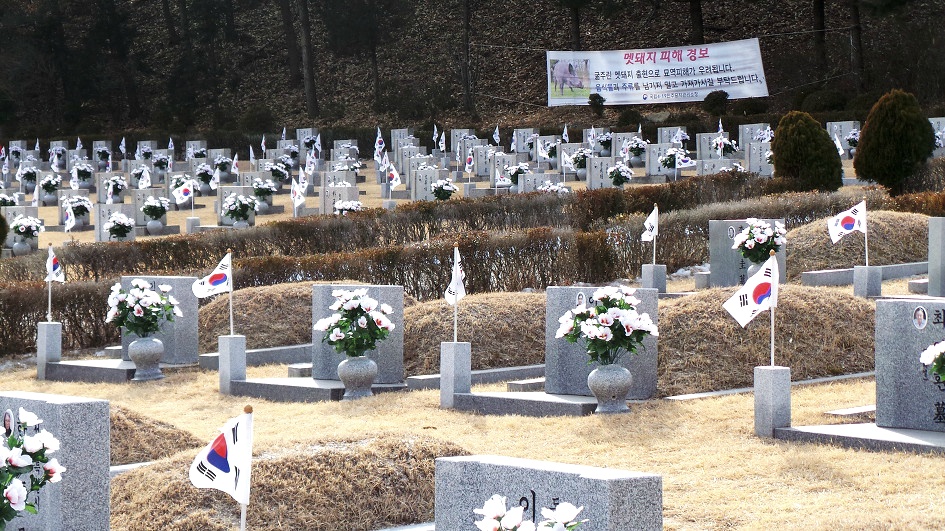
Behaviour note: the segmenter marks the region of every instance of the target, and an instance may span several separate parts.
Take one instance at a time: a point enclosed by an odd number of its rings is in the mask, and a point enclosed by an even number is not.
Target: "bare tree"
[[[278,0],[279,8],[282,21],[285,44],[288,59],[289,79],[292,86],[297,87],[302,87],[302,79],[301,54],[296,33],[294,26],[294,20],[290,0]]]
[[[308,0],[298,0],[297,5],[301,31],[301,38],[302,44],[301,49],[302,71],[307,113],[310,119],[318,116],[320,111],[316,93],[314,74],[314,64],[312,40],[311,35],[311,24],[309,16]]]

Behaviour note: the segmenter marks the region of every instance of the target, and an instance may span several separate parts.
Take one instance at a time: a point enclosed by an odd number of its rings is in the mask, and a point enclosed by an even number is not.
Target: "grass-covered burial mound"
[[[179,429],[170,424],[141,415],[131,410],[113,404],[110,409],[110,444],[111,450],[110,459],[111,465],[131,464],[156,460],[173,455],[184,449],[201,447],[205,444],[189,433]]]
[[[787,233],[787,273],[791,279],[799,279],[802,272],[827,269],[850,268],[856,265],[865,265],[864,234],[859,232],[849,234],[835,244],[831,242],[827,229],[827,217],[815,222],[800,226]],[[885,265],[928,261],[928,216],[919,214],[885,211],[868,211],[867,222],[870,265]]]
[[[767,312],[760,314],[743,329],[721,306],[737,288],[714,288],[687,297],[661,302],[659,325],[658,394],[666,396],[753,386],[753,367],[770,364],[770,317]],[[874,370],[874,306],[870,301],[830,288],[810,288],[784,284],[780,288],[778,306],[775,311],[775,364],[790,367],[792,380],[799,380]]]
[[[247,528],[262,531],[337,529],[364,531],[433,520],[435,459],[439,457],[467,455],[463,449],[454,444],[423,436],[401,436],[379,435],[368,439],[323,440],[287,448],[255,448],[252,473],[251,502],[248,512]],[[239,506],[228,494],[210,489],[196,489],[190,483],[188,472],[195,453],[188,450],[152,465],[114,477],[111,489],[111,526],[117,529],[143,529],[228,531],[239,527]]]

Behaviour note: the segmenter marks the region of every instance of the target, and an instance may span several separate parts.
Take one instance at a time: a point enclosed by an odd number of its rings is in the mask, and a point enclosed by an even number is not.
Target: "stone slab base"
[[[260,366],[268,364],[293,364],[308,361],[311,368],[312,350],[312,343],[259,349],[251,349],[246,351],[246,366]],[[219,353],[207,353],[199,355],[199,366],[203,369],[216,371],[219,367]]]
[[[919,430],[883,428],[877,427],[875,423],[826,425],[780,428],[774,429],[774,438],[782,440],[828,444],[834,444],[850,448],[866,449],[872,451],[905,451],[919,453],[932,453],[945,454],[945,433]]]
[[[524,392],[543,391],[545,383],[545,377],[540,378],[536,378],[526,379],[508,382],[506,388],[507,392]]]
[[[554,395],[541,392],[487,392],[485,393],[463,393],[454,395],[454,409],[492,415],[518,415],[536,417],[561,416],[584,416],[592,414],[597,406],[596,398],[573,395]],[[630,404],[644,402],[630,400]]]
[[[117,359],[105,359],[103,360],[85,360],[67,361],[47,363],[46,368],[46,379],[54,381],[102,383],[125,383],[133,378],[135,370],[134,362]]]
[[[927,279],[908,280],[908,292],[916,294],[927,294],[928,290],[929,280]]]
[[[231,396],[241,396],[261,398],[279,402],[305,402],[338,401],[343,398],[344,386],[341,381],[329,380],[320,380],[301,378],[279,378],[248,379],[244,381],[231,381]],[[376,394],[385,392],[402,391],[408,389],[405,383],[397,384],[375,384],[371,389]]]
[[[544,364],[535,365],[471,371],[471,381],[473,385],[531,378],[544,377],[545,371]],[[440,374],[407,377],[406,381],[407,385],[411,390],[428,389],[438,389],[440,385]]]
[[[179,225],[164,225],[161,235],[176,235],[181,234],[181,229]],[[136,237],[142,237],[149,236],[149,234],[146,227],[142,226],[135,226],[134,232]]]

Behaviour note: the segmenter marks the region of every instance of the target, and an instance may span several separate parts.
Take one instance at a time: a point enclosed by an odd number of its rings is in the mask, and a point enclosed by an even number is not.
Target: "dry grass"
[[[431,520],[433,513],[435,458],[467,454],[459,446],[422,435],[379,435],[363,438],[334,439],[261,450],[258,444],[252,472],[252,502],[254,510],[249,512],[248,527],[260,530],[307,529],[344,529],[368,531],[389,526]],[[138,522],[147,521],[151,529],[229,530],[239,523],[239,509],[228,495],[217,491],[193,489],[185,472],[193,460],[193,452],[182,453],[135,473],[118,476],[112,484],[112,529],[137,529]],[[157,493],[153,485],[162,485]]]
[[[791,279],[799,279],[802,272],[827,269],[846,268],[864,264],[864,234],[856,232],[846,236],[836,244],[832,244],[827,231],[826,218],[788,231],[787,272]],[[928,256],[928,215],[882,211],[869,211],[868,228],[870,244],[870,265],[882,265],[926,261]]]
[[[276,521],[281,529],[359,528],[347,526],[310,527],[294,520],[294,514],[320,504],[338,513],[343,522],[355,522],[378,509],[334,504],[333,498],[311,498],[307,491],[308,483],[294,487],[292,468],[306,462],[292,457],[316,441],[373,439],[382,433],[403,439],[425,435],[448,441],[473,454],[494,454],[656,473],[663,475],[665,527],[672,530],[759,529],[934,529],[940,526],[932,511],[944,501],[945,479],[939,471],[941,458],[895,452],[875,453],[831,447],[761,440],[753,435],[752,395],[744,394],[681,403],[654,401],[637,407],[627,416],[568,418],[489,417],[439,409],[437,390],[379,396],[352,403],[284,404],[255,400],[255,456],[252,500],[249,509],[251,529]],[[171,373],[164,381],[141,385],[88,384],[37,382],[27,369],[0,373],[0,387],[103,398],[152,418],[162,418],[208,442],[226,419],[239,413],[247,400],[217,394],[215,373]],[[185,452],[113,482],[113,529],[234,529],[237,506],[223,495],[193,490],[187,483],[187,470],[195,452]],[[792,394],[793,420],[796,425],[834,422],[824,411],[873,403],[876,388],[870,378],[858,381],[797,388]],[[393,493],[384,486],[399,482],[398,468],[383,467],[353,476],[371,483],[350,496],[357,499],[384,498],[391,504],[403,503],[410,495]],[[314,479],[333,483],[352,467],[351,459],[338,459]],[[253,377],[274,368],[252,368]],[[314,452],[302,452],[321,462]]]
[[[758,316],[743,330],[721,306],[737,288],[718,288],[699,292],[689,297],[663,301],[660,306],[659,324],[661,334],[659,340],[658,391],[663,396],[752,386],[753,367],[770,363],[770,318],[767,312]],[[811,288],[785,284],[780,289],[778,307],[775,313],[775,363],[792,368],[792,377],[797,380],[874,370],[873,324],[875,307],[872,302],[832,288]]]
[[[149,418],[129,409],[112,404],[110,414],[111,465],[115,465],[148,462],[173,455],[184,449],[192,449],[201,447],[206,443],[169,423]]]
[[[473,370],[544,363],[545,293],[486,293],[466,296],[459,305],[457,333],[458,341],[470,341],[473,354]],[[405,333],[404,356],[405,372],[410,375],[439,373],[440,342],[453,340],[453,308],[441,299],[418,304],[405,309]]]

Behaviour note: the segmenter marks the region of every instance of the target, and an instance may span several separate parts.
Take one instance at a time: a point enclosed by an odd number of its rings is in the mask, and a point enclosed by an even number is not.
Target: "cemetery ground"
[[[753,395],[749,392],[683,401],[661,399],[671,395],[751,387],[752,367],[767,364],[769,328],[766,314],[741,331],[720,306],[734,289],[715,288],[685,298],[660,300],[659,399],[633,405],[631,414],[618,416],[554,417],[486,416],[441,409],[437,390],[385,394],[353,402],[280,403],[221,395],[216,373],[193,368],[167,370],[165,380],[143,384],[102,384],[37,381],[27,355],[5,363],[0,379],[2,389],[92,397],[110,400],[112,464],[156,461],[113,478],[111,486],[111,529],[229,530],[238,527],[239,507],[226,493],[192,488],[187,472],[196,452],[248,403],[254,406],[254,460],[249,529],[374,529],[433,520],[433,458],[465,454],[492,454],[662,474],[665,529],[939,529],[936,511],[945,491],[940,456],[868,451],[757,438],[753,430]],[[777,312],[778,363],[790,367],[795,380],[873,370],[873,302],[852,296],[852,287],[804,288],[794,280],[783,289]],[[474,369],[542,363],[545,296],[540,293],[472,293],[460,303],[460,340],[473,341]],[[311,282],[238,290],[234,295],[237,333],[246,335],[249,348],[311,341]],[[869,421],[868,415],[845,419],[825,412],[875,403],[875,383],[871,376],[797,387],[792,390],[792,424],[803,425]],[[419,302],[405,299],[405,368],[408,375],[437,372],[439,342],[451,338],[451,311],[443,300]],[[200,309],[201,352],[215,350],[216,335],[228,332],[226,298],[220,297]],[[894,212],[871,216],[871,256],[895,251],[905,242],[879,238],[883,225],[908,224]],[[285,377],[285,365],[247,368],[248,378]],[[883,282],[883,294],[908,294],[906,279]],[[690,277],[669,281],[669,292],[692,291],[695,281]],[[70,239],[62,233],[43,232],[40,245]],[[381,206],[376,187],[369,186],[364,206]],[[215,224],[213,208],[196,209],[204,224]],[[169,214],[169,223],[182,225],[190,210]],[[790,236],[789,250],[803,241],[803,226]],[[505,390],[504,383],[473,387],[475,391]],[[806,253],[793,259],[816,264],[819,257]],[[855,262],[855,245],[838,245]],[[76,240],[91,241],[91,232],[77,232]],[[90,357],[94,352],[64,353],[65,357]],[[261,217],[259,223],[291,216],[287,214]],[[276,204],[288,204],[288,195],[276,195]]]

